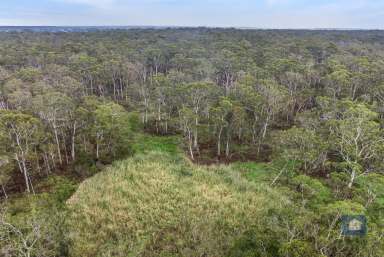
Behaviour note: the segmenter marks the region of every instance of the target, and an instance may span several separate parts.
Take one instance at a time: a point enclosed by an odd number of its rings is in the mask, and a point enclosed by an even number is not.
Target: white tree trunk
[[[354,181],[356,177],[356,173],[354,170],[351,172],[350,181],[348,185],[348,188],[352,188]]]
[[[6,199],[8,199],[8,196],[5,189],[4,185],[2,185],[2,190]]]
[[[188,133],[189,147],[190,155],[192,160],[194,160],[193,148],[192,145],[193,147],[193,142],[191,130],[189,129],[188,128]]]
[[[199,122],[197,117],[195,118],[195,122],[194,137],[194,142],[193,147],[196,149],[198,149],[198,126]]]
[[[220,127],[220,130],[218,135],[217,150],[217,156],[219,157],[221,154],[221,137],[223,129],[223,127]]]
[[[55,137],[57,147],[57,151],[59,159],[60,164],[62,164],[62,159],[60,145],[58,134],[57,128],[55,124],[53,124],[53,126]]]
[[[229,157],[230,151],[229,144],[230,146],[229,141],[229,137],[226,141],[226,157]]]
[[[75,142],[76,132],[77,126],[77,122],[75,121],[73,126],[73,130],[71,144],[72,144],[71,151],[71,155],[72,161],[75,161],[76,158],[75,153]]]

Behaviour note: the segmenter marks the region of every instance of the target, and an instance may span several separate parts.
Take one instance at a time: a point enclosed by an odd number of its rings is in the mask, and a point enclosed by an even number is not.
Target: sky
[[[29,25],[76,26],[128,25],[137,26],[193,26],[226,27],[275,28],[311,28],[384,29],[384,0],[0,0],[0,26],[25,26]]]

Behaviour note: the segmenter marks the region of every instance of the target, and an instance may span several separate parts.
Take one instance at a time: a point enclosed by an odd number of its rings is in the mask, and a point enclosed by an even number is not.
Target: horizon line
[[[44,27],[51,28],[160,28],[164,29],[169,28],[196,28],[219,29],[228,29],[251,30],[320,30],[355,31],[384,31],[384,28],[362,28],[324,27],[307,27],[309,28],[302,27],[298,28],[282,27],[263,27],[241,26],[221,26],[199,25],[1,25],[0,23],[0,28],[40,28]]]

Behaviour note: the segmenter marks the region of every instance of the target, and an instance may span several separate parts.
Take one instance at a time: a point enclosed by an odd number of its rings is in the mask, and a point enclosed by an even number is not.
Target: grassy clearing
[[[272,189],[268,185],[277,173],[267,164],[249,163],[236,163],[229,165],[198,166],[193,164],[185,157],[180,147],[180,138],[175,136],[160,137],[137,133],[132,148],[136,156],[127,160],[116,162],[105,171],[84,182],[68,202],[72,215],[69,219],[72,245],[71,256],[235,256],[244,254],[244,248],[249,248],[253,252],[263,244],[263,235],[253,241],[251,246],[247,245],[248,234],[257,231],[270,237],[274,237],[266,231],[266,224],[273,226],[273,220],[292,202],[277,189]],[[269,246],[263,250],[273,254],[277,252],[278,247]]]
[[[136,133],[134,142],[132,146],[133,151],[135,154],[144,153],[155,151],[167,153],[174,155],[183,153],[182,152],[179,147],[180,143],[180,138],[177,136],[153,136],[146,134],[140,133]]]
[[[221,166],[204,168],[194,166],[183,160],[175,160],[172,155],[159,152],[147,152],[143,154],[139,154],[132,159],[115,163],[111,168],[84,182],[68,202],[72,212],[71,222],[72,256],[224,256],[230,252],[236,242],[251,228],[262,230],[260,222],[273,212],[280,210],[291,202],[274,190],[263,185],[258,185],[248,181],[230,167]],[[151,139],[149,144],[156,145],[156,140]]]

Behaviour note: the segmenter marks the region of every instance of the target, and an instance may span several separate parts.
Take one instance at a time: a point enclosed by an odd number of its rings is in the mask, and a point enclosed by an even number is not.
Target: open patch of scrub
[[[182,160],[176,161],[167,154],[156,152],[151,152],[144,155],[139,155],[129,160],[119,162],[107,170],[84,182],[68,202],[72,213],[71,221],[72,256],[79,256],[224,256],[229,253],[237,239],[242,237],[250,228],[261,229],[263,222],[272,214],[290,203],[288,199],[272,189],[260,190],[263,185],[259,186],[244,179],[228,167],[206,168],[193,166]]]

